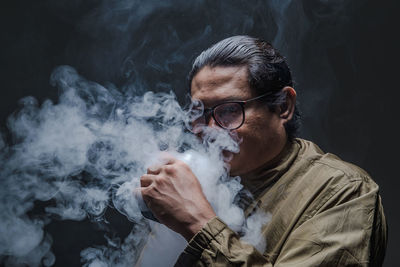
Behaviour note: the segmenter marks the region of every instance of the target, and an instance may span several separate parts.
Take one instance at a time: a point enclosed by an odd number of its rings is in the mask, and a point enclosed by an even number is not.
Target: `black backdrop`
[[[191,1],[67,0],[13,0],[1,5],[1,65],[0,116],[2,133],[6,132],[6,117],[18,108],[18,99],[30,95],[40,100],[57,98],[57,90],[49,85],[49,78],[52,71],[58,65],[70,65],[86,78],[104,84],[112,83],[121,88],[133,85],[141,90],[165,91],[174,90],[182,103],[187,93],[186,75],[195,56],[203,49],[223,38],[238,34],[249,34],[270,40],[288,59],[293,71],[303,117],[303,126],[301,136],[317,143],[323,150],[331,152],[366,169],[380,186],[389,227],[389,244],[385,266],[396,266],[396,244],[400,239],[398,206],[399,196],[397,124],[398,120],[398,57],[399,39],[397,14],[399,10],[398,1],[344,0],[324,1],[320,0],[222,1],[199,0]],[[56,255],[56,266],[79,266],[79,252],[90,245],[104,243],[103,233],[88,222],[56,221],[45,227],[54,238],[53,250]],[[124,218],[111,210],[106,215],[113,227],[123,234],[129,230],[129,224]]]

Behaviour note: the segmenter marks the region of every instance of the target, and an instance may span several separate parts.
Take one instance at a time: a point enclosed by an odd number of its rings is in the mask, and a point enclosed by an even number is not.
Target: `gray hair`
[[[248,68],[248,80],[250,87],[256,92],[260,94],[271,93],[271,95],[267,97],[265,101],[271,111],[275,112],[278,107],[286,104],[286,94],[281,90],[286,86],[293,86],[291,72],[284,58],[270,43],[260,39],[247,36],[234,36],[225,39],[213,45],[204,51],[195,59],[188,77],[189,83],[189,88],[193,78],[203,67],[208,66],[212,67],[221,66],[235,66],[246,65]],[[291,120],[285,124],[286,133],[290,139],[294,138],[298,133],[300,125],[300,113],[296,102],[294,114]]]

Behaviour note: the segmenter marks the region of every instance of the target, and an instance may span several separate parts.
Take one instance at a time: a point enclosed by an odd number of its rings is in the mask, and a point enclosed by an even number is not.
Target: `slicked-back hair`
[[[270,111],[275,112],[279,106],[285,105],[286,101],[286,95],[282,90],[285,86],[289,86],[293,87],[293,84],[291,72],[284,58],[270,43],[260,39],[247,36],[234,36],[225,39],[213,45],[204,51],[195,59],[188,77],[189,89],[193,78],[204,66],[214,67],[221,66],[239,66],[243,65],[247,66],[248,72],[248,81],[251,89],[259,95],[267,93],[271,94],[264,99]],[[300,124],[300,114],[298,108],[297,101],[292,119],[285,124],[286,133],[290,139],[294,138],[298,132]]]

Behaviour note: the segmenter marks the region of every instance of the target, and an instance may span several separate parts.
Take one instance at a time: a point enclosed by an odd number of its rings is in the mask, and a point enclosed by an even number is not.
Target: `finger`
[[[148,197],[145,193],[149,191],[149,187],[138,187],[133,190],[133,193],[135,197],[138,202],[139,206],[141,209],[142,210],[148,208],[146,201],[146,199],[148,203]]]
[[[148,174],[143,175],[140,179],[140,183],[141,187],[147,187],[153,183],[156,178],[156,175]]]
[[[176,160],[170,153],[163,151],[162,153],[161,151],[157,158],[157,163],[150,165],[147,169],[147,173],[150,174],[159,174],[161,171],[163,166],[173,164]]]
[[[175,163],[177,159],[174,157],[169,153],[165,151],[160,153],[159,158],[162,164],[165,165],[169,165]]]
[[[150,209],[151,205],[151,202],[152,198],[150,193],[151,189],[148,187],[139,187],[141,188],[137,188],[139,192],[141,198],[142,204],[143,204],[148,208]]]
[[[161,171],[161,169],[162,165],[158,164],[156,165],[152,165],[147,168],[147,174],[151,174],[156,175],[160,173]]]

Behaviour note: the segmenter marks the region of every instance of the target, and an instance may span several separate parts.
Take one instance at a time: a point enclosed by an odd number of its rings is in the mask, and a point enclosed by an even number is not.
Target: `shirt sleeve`
[[[175,266],[318,266],[381,266],[386,246],[387,237],[386,223],[379,194],[374,191],[365,192],[362,183],[358,182],[348,184],[327,200],[325,204],[310,218],[306,219],[296,226],[284,243],[273,263],[269,260],[269,254],[264,255],[259,252],[251,245],[240,240],[239,236],[220,219],[216,217],[211,220],[195,235],[179,258]]]
[[[232,231],[220,218],[215,217],[206,224],[201,231],[196,234],[190,241],[184,251],[180,256],[175,266],[269,266],[264,256],[260,253],[252,246],[246,242],[242,242],[236,232]]]

